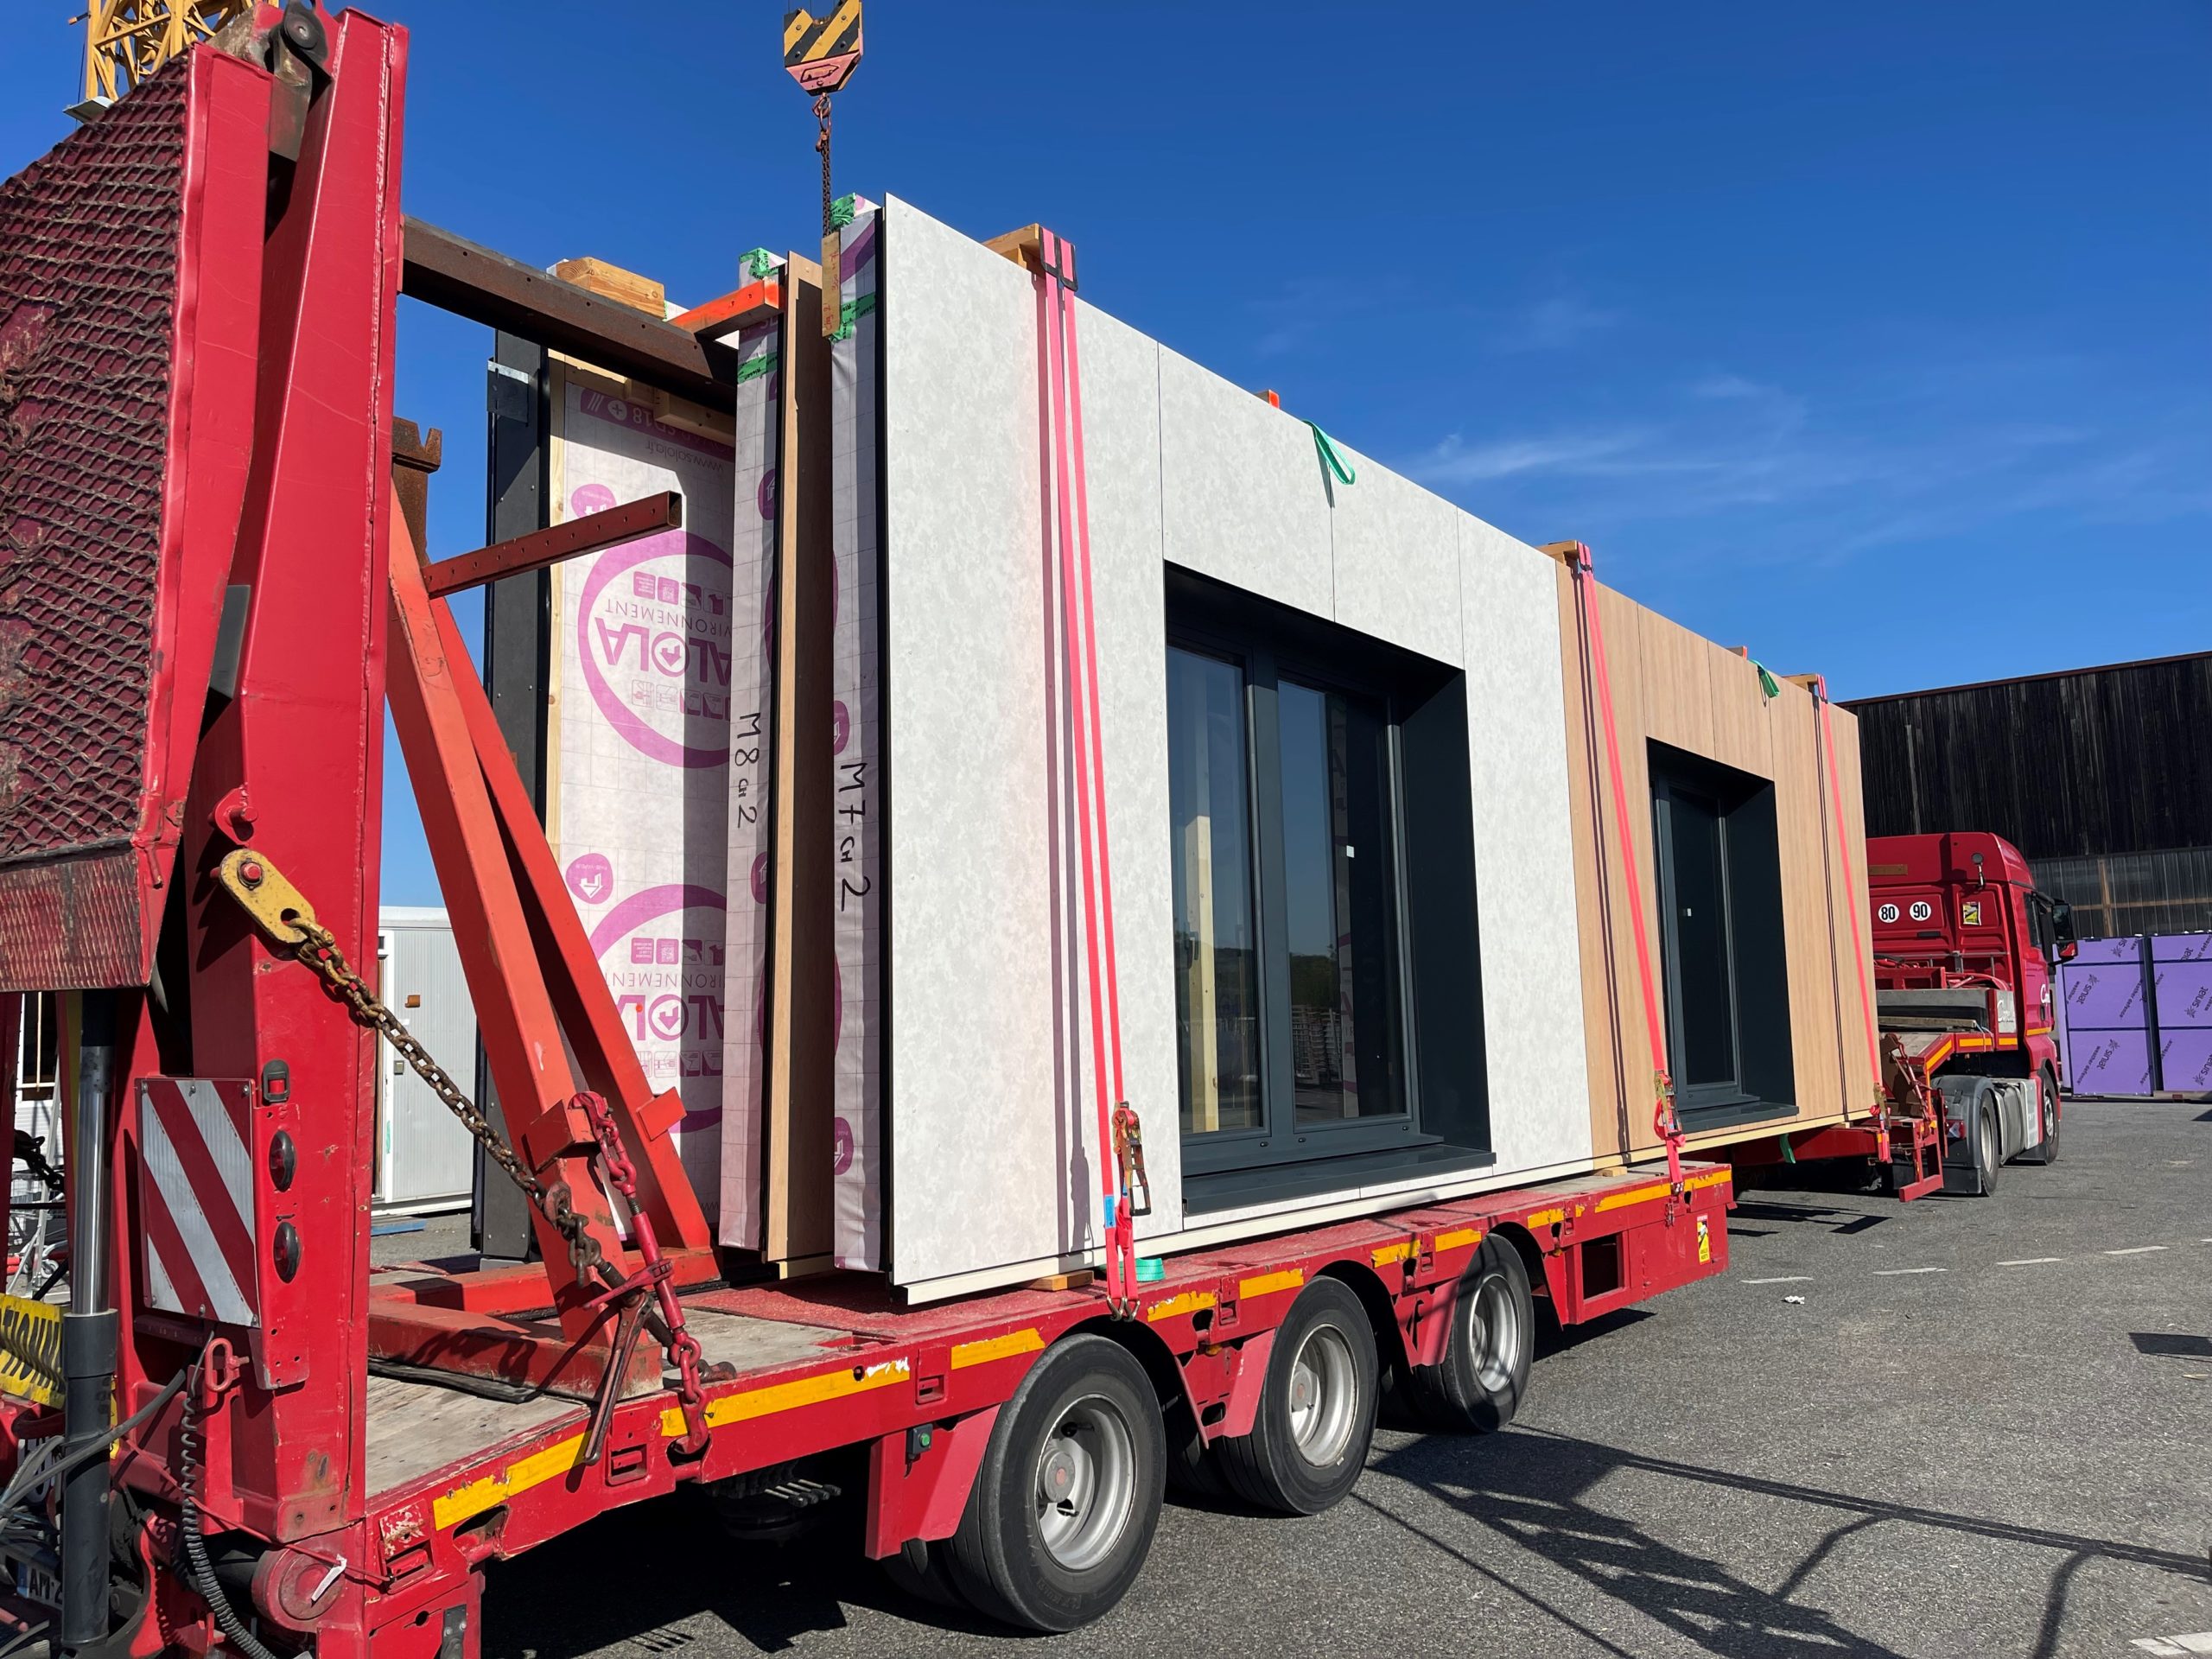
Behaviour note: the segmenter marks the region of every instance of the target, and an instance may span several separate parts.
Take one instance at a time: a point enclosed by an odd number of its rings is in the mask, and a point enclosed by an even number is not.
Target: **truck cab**
[[[2026,860],[2004,838],[1985,831],[1869,837],[1867,852],[1878,1008],[1897,1079],[1905,1067],[1941,1093],[1946,1122],[1946,1187],[1985,1192],[1993,1186],[1996,1166],[2015,1157],[2049,1163],[2056,1153],[2063,1065],[2056,1038],[2056,967],[2076,950],[2070,907],[2037,892]]]

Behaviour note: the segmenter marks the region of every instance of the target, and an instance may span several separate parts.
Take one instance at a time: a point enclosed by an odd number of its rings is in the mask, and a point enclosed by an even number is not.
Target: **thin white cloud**
[[[1493,350],[1506,353],[1567,350],[1618,325],[1624,319],[1622,311],[1596,306],[1580,295],[1563,291],[1540,301],[1504,321],[1491,333],[1488,342]]]
[[[1526,474],[1585,472],[1610,457],[1620,456],[1636,449],[1643,440],[1632,431],[1562,435],[1542,438],[1509,440],[1470,445],[1458,433],[1447,436],[1430,450],[1404,465],[1408,475],[1425,483],[1446,486],[1494,480]]]
[[[2021,378],[2001,365],[1963,365],[1948,378],[1963,394],[1930,404],[1931,385],[1913,369],[1894,377],[1878,372],[1828,390],[1819,414],[1802,394],[1723,370],[1680,383],[1648,418],[1523,435],[1456,432],[1404,461],[1402,470],[1497,520],[1571,514],[1579,526],[1711,521],[1716,537],[1699,559],[1745,565],[1779,560],[1834,563],[1868,548],[1959,537],[2031,515],[2088,526],[2164,524],[2212,516],[2212,484],[2190,440],[2171,435],[2204,429],[2204,410],[2177,410],[2122,432],[2039,416],[2038,404],[2059,413],[2063,402],[2047,386],[2038,398],[2013,395]]]

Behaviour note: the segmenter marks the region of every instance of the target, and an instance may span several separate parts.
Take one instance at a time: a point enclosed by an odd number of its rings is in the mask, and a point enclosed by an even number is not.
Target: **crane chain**
[[[380,1033],[469,1132],[486,1154],[505,1173],[568,1243],[569,1260],[580,1276],[590,1274],[605,1280],[610,1273],[601,1243],[591,1233],[564,1182],[548,1186],[525,1164],[499,1130],[413,1035],[404,1021],[372,992],[345,957],[332,931],[310,918],[295,917],[292,923],[304,937],[294,950],[297,959],[315,972],[331,993],[347,1006],[355,1022]]]

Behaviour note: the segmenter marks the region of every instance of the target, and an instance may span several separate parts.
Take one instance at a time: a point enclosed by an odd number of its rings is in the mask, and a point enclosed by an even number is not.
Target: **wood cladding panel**
[[[1662,975],[1649,753],[1655,740],[1774,784],[1796,1113],[1688,1136],[1690,1147],[1717,1146],[1863,1112],[1874,1096],[1851,923],[1866,894],[1862,817],[1855,780],[1856,732],[1847,711],[1833,711],[1848,848],[1838,845],[1814,697],[1786,680],[1775,698],[1764,696],[1753,664],[1601,586],[1597,599],[1610,671],[1627,823],[1611,797],[1602,731],[1586,710],[1573,581],[1563,565],[1558,577],[1585,1017],[1593,1137],[1600,1159],[1654,1153],[1652,1060],[1633,929],[1643,926],[1656,977]],[[1631,917],[1621,848],[1624,826],[1637,863],[1642,914]],[[1871,977],[1871,944],[1862,919],[1858,952]]]
[[[818,314],[820,283],[794,255],[787,268],[791,299],[784,330],[779,417],[777,628],[773,820],[765,1145],[765,1259],[781,1263],[827,1255],[833,1243],[834,942],[822,896],[834,890],[831,760],[835,747],[830,678],[835,591],[832,540],[831,397],[830,344],[810,323]]]

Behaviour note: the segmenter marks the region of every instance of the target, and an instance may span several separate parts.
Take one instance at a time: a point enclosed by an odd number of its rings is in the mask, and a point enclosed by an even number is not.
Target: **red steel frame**
[[[118,1414],[148,1402],[183,1367],[206,1440],[197,1496],[207,1530],[246,1533],[269,1543],[253,1587],[257,1616],[312,1636],[323,1659],[478,1652],[479,1568],[684,1481],[720,1479],[842,1446],[869,1448],[868,1553],[951,1533],[999,1408],[1050,1344],[1079,1328],[1114,1334],[1178,1390],[1208,1440],[1249,1430],[1274,1332],[1303,1285],[1324,1274],[1347,1280],[1369,1300],[1394,1363],[1437,1360],[1461,1279],[1486,1236],[1510,1236],[1563,1322],[1580,1321],[1725,1268],[1729,1171],[1697,1164],[1498,1193],[1177,1258],[1118,1319],[1100,1287],[1011,1293],[912,1311],[849,1279],[787,1289],[701,1290],[686,1306],[832,1328],[851,1359],[781,1364],[709,1383],[704,1452],[681,1456],[683,1415],[648,1363],[642,1392],[615,1405],[601,1459],[580,1461],[588,1405],[385,1492],[366,1489],[371,1353],[465,1374],[529,1377],[588,1395],[607,1361],[563,1239],[539,1220],[545,1264],[482,1274],[370,1275],[374,1039],[308,970],[273,950],[216,877],[223,856],[247,842],[303,893],[353,963],[374,963],[383,707],[388,694],[513,1143],[545,1181],[565,1180],[612,1266],[633,1270],[601,1187],[580,1090],[603,1096],[637,1169],[640,1206],[687,1282],[717,1275],[706,1226],[669,1137],[681,1103],[647,1084],[445,601],[434,595],[389,478],[393,328],[401,257],[397,182],[405,34],[351,12],[328,23],[327,81],[309,106],[297,165],[264,242],[258,213],[208,218],[238,241],[184,254],[259,283],[257,416],[241,478],[208,477],[245,503],[232,563],[203,581],[251,591],[234,690],[200,734],[155,734],[151,776],[189,772],[180,796],[191,1074],[249,1084],[300,1142],[296,1177],[257,1176],[258,1250],[285,1222],[302,1243],[281,1324],[244,1336],[143,1308],[132,1245],[141,1151],[128,1102],[184,1039],[131,992],[105,1175],[114,1194],[110,1293],[123,1318]],[[213,1643],[208,1609],[175,1568],[182,1400],[154,1418],[115,1460],[115,1480],[148,1507],[139,1547],[156,1606],[127,1643],[134,1653]],[[267,157],[270,76],[203,47],[187,67],[207,92],[210,171],[257,207]],[[54,1428],[53,1414],[0,1404],[0,1440]],[[183,595],[213,617],[217,592]]]

